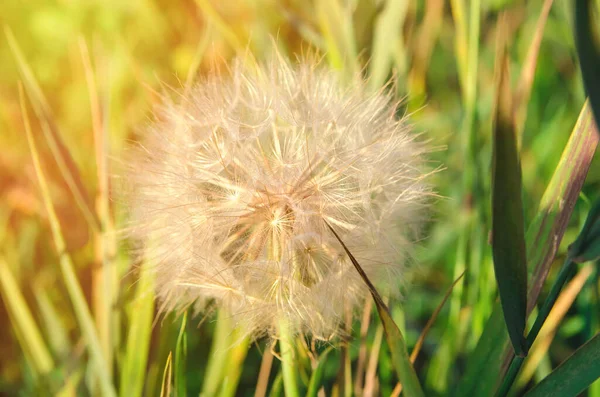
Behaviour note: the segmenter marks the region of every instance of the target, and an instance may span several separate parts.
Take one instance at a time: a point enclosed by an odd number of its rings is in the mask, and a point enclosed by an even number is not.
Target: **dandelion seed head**
[[[396,106],[384,92],[371,93],[359,78],[351,85],[343,84],[333,71],[306,59],[295,66],[276,55],[265,67],[238,60],[226,75],[212,75],[176,100],[166,100],[157,113],[157,120],[147,127],[139,145],[131,149],[124,178],[125,200],[129,210],[129,236],[141,243],[156,275],[156,291],[166,311],[191,306],[201,310],[210,302],[227,309],[252,335],[276,334],[277,319],[286,318],[294,331],[325,339],[337,333],[347,308],[357,309],[369,292],[324,220],[336,229],[374,284],[393,295],[406,278],[403,271],[431,191],[424,181],[424,145],[416,141],[406,120],[395,116]]]

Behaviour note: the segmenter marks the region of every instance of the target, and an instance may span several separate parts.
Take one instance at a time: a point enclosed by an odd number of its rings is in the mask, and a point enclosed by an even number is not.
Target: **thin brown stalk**
[[[526,384],[533,375],[540,362],[547,352],[554,337],[564,317],[589,278],[593,273],[594,268],[592,264],[588,264],[582,268],[564,288],[547,318],[530,350],[530,353],[525,362],[520,376],[516,383],[522,385]]]
[[[257,397],[264,397],[266,394],[268,383],[273,361],[273,355],[269,349],[264,352],[262,359],[258,377],[258,380],[254,396]]]
[[[380,322],[377,327],[373,343],[370,354],[365,377],[365,383],[363,391],[363,397],[371,397],[376,395],[377,381],[377,369],[379,357],[381,346],[383,340],[384,332],[383,326]]]
[[[464,270],[460,275],[451,285],[447,290],[442,300],[438,305],[432,314],[420,335],[410,355],[410,359],[413,364],[416,360],[424,342],[424,340],[428,333],[438,316],[441,310],[449,298],[453,290],[457,283],[461,280],[465,273]],[[390,397],[398,397],[402,391],[402,384],[398,382],[393,391]]]
[[[529,101],[537,64],[538,56],[543,36],[544,30],[548,16],[554,0],[545,0],[535,28],[535,33],[530,45],[525,61],[522,68],[521,73],[514,97],[514,106],[515,122],[517,130],[517,135],[520,140],[523,130],[527,112],[527,104]]]
[[[354,387],[356,395],[361,395],[365,373],[365,367],[367,356],[366,336],[368,331],[373,303],[372,299],[367,298],[365,301],[361,323],[360,334],[360,345],[355,374],[354,379],[355,377]]]

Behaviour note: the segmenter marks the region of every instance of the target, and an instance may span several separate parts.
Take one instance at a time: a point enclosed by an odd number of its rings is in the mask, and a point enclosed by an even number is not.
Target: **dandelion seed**
[[[405,120],[395,117],[395,107],[387,94],[370,92],[360,79],[349,87],[341,83],[333,72],[308,60],[295,66],[277,56],[265,66],[255,67],[238,60],[227,75],[210,77],[176,102],[166,101],[159,113],[159,120],[149,127],[138,148],[133,149],[124,178],[130,215],[130,236],[141,242],[155,265],[157,294],[167,310],[193,305],[200,311],[211,301],[226,309],[254,335],[277,333],[277,322],[284,318],[293,330],[324,339],[337,332],[347,306],[356,308],[369,292],[337,241],[326,228],[324,220],[336,228],[375,285],[393,294],[404,280],[403,268],[430,193],[423,180],[423,145],[415,141]]]

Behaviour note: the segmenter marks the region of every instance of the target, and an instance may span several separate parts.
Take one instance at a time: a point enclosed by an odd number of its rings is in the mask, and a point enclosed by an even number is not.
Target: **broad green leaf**
[[[186,387],[186,373],[187,349],[187,335],[186,331],[187,317],[187,310],[183,315],[176,345],[174,368],[174,395],[177,397],[183,397],[187,396]]]
[[[525,395],[528,397],[573,397],[577,396],[591,385],[596,379],[600,378],[600,334],[596,334],[593,338],[578,349],[549,375],[530,391]]]
[[[319,359],[316,367],[311,375],[306,396],[309,397],[317,397],[318,392],[322,385],[322,381],[327,360],[327,358],[333,347],[328,347],[324,352],[319,355]]]
[[[598,143],[598,135],[591,117],[590,108],[585,104],[551,180],[543,196],[537,213],[526,234],[529,281],[528,313],[530,313],[537,300],[549,268],[553,260],[566,228],[576,201],[586,176]],[[496,304],[475,349],[467,358],[467,370],[455,389],[454,395],[467,395],[490,396],[498,386],[510,359],[508,335],[502,324],[502,312],[500,304]]]
[[[123,397],[142,396],[146,375],[146,369],[150,346],[150,340],[152,332],[152,324],[154,312],[154,295],[153,290],[154,276],[153,272],[148,269],[149,265],[147,261],[142,266],[139,282],[137,283],[136,294],[129,311],[130,325],[128,330],[126,350],[121,374],[119,395]]]
[[[392,358],[393,365],[403,386],[406,397],[419,396],[425,396],[409,357],[403,335],[393,320],[388,308],[360,265],[336,232],[327,222],[325,222],[328,227],[342,246],[349,257],[355,268],[367,286],[374,300],[385,331],[386,337]]]
[[[510,86],[509,65],[504,41],[499,47],[496,71],[497,75],[496,104],[493,131],[492,201],[492,237],[491,241],[495,274],[506,325],[515,353],[523,357],[527,351],[524,335],[527,299],[527,280],[526,255],[521,184],[521,169],[513,114],[512,95]]]
[[[575,20],[576,42],[577,51],[579,58],[583,81],[592,109],[597,124],[600,119],[600,54],[598,47],[597,39],[593,32],[592,22],[594,21],[593,4],[592,0],[575,0]]]

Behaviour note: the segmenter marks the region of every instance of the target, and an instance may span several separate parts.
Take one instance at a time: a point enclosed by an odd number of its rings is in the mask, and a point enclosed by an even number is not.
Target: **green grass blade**
[[[551,180],[543,196],[537,213],[527,232],[526,237],[529,279],[530,281],[527,313],[530,313],[536,302],[542,286],[566,228],[589,168],[598,143],[598,136],[588,105],[584,106]],[[466,371],[456,387],[454,395],[467,395],[490,396],[499,385],[499,380],[503,375],[510,358],[508,335],[502,324],[502,311],[500,305],[496,304],[474,351],[470,354]]]
[[[126,349],[123,367],[121,373],[119,396],[128,397],[141,396],[146,378],[147,361],[150,347],[150,339],[152,332],[152,324],[154,312],[154,295],[153,291],[154,275],[148,268],[149,264],[146,262],[142,265],[140,278],[137,285],[136,294],[129,311],[130,323],[128,332]]]
[[[187,396],[186,387],[186,373],[187,349],[187,335],[186,331],[187,317],[187,310],[183,315],[176,345],[174,368],[174,395],[177,397],[183,397]]]
[[[338,0],[324,0],[316,3],[315,10],[320,30],[326,44],[326,50],[330,65],[334,68],[344,72],[343,77],[348,78],[353,77],[359,70],[358,60],[352,20],[349,9]]]
[[[527,299],[527,280],[526,255],[521,184],[521,168],[517,145],[517,139],[513,116],[512,95],[510,86],[509,63],[503,40],[499,50],[496,68],[497,77],[495,118],[493,129],[492,203],[492,237],[491,241],[495,274],[506,325],[516,354],[523,357],[527,351],[524,335]],[[500,28],[499,37],[504,36]]]
[[[309,397],[316,397],[320,388],[321,388],[325,369],[328,356],[332,349],[332,347],[329,347],[319,355],[317,366],[311,375],[306,396]]]
[[[82,289],[77,278],[71,258],[67,252],[66,245],[58,218],[51,199],[48,184],[42,169],[37,149],[30,126],[24,98],[22,85],[20,88],[20,100],[26,135],[33,161],[36,174],[49,220],[56,249],[59,256],[59,264],[76,317],[84,337],[100,383],[102,395],[107,396],[116,396],[108,367],[103,354],[96,328]]]
[[[575,15],[576,45],[579,58],[583,81],[592,109],[596,121],[600,120],[600,54],[597,43],[597,39],[593,32],[592,24],[594,20],[593,11],[593,2],[590,0],[575,0]]]
[[[84,186],[81,175],[75,163],[55,126],[51,122],[51,114],[50,107],[47,102],[12,32],[8,27],[5,27],[5,34],[13,55],[17,62],[20,73],[23,79],[26,91],[31,101],[32,106],[40,122],[42,130],[61,173],[70,190],[77,205],[88,223],[95,231],[99,230],[99,221],[91,207],[89,195]]]
[[[109,145],[108,116],[103,117],[104,110],[110,106],[106,98],[103,102],[100,97],[109,95],[99,92],[96,81],[101,78],[100,74],[94,71],[91,58],[85,40],[80,36],[79,45],[88,93],[94,141],[97,180],[96,197],[96,213],[100,228],[95,230],[96,260],[101,266],[95,267],[92,273],[92,307],[100,340],[109,369],[112,373],[113,353],[113,346],[118,346],[119,317],[114,310],[115,298],[118,294],[119,279],[116,263],[114,263],[117,245],[109,201],[109,171],[108,160]],[[104,78],[105,84],[110,85],[110,78]],[[110,87],[105,87],[105,92],[110,92]],[[104,102],[104,106],[100,105]]]
[[[454,37],[455,57],[457,65],[458,78],[462,94],[464,94],[466,90],[467,72],[467,65],[466,63],[468,50],[467,25],[465,14],[466,14],[466,6],[464,0],[450,0],[450,5],[455,31]]]
[[[583,107],[569,140],[565,148],[552,178],[542,198],[538,212],[528,230],[526,238],[528,250],[528,267],[530,284],[528,302],[528,313],[530,313],[537,301],[549,269],[565,231],[572,212],[579,195],[598,145],[599,137],[597,128],[593,120],[589,104],[586,103]]]
[[[407,90],[410,95],[411,108],[416,109],[424,105],[427,93],[427,75],[429,71],[432,54],[438,40],[442,24],[445,1],[441,0],[431,0],[424,3],[424,12],[423,19],[413,39],[414,43],[412,58],[412,66],[407,81]]]
[[[243,365],[249,349],[250,339],[244,335],[244,330],[238,327],[234,332],[232,341],[233,345],[229,349],[228,353],[227,370],[224,376],[219,397],[232,397],[236,395],[239,382],[243,369]]]
[[[42,376],[50,372],[54,367],[54,363],[49,351],[42,337],[39,329],[19,288],[18,284],[10,270],[4,258],[0,257],[0,294],[5,306],[11,313],[11,317],[14,321],[13,326],[19,333],[22,337],[23,343],[22,347],[36,372]]]
[[[410,360],[404,338],[401,332],[393,320],[388,308],[379,294],[355,258],[335,231],[327,222],[325,222],[328,227],[342,246],[359,274],[367,286],[374,300],[385,331],[386,337],[389,347],[391,353],[393,366],[396,371],[405,391],[406,397],[419,396],[425,396],[413,366]]]
[[[390,42],[402,42],[401,28],[404,24],[409,2],[405,0],[389,0],[381,13],[378,17],[374,29],[373,48],[369,65],[369,85],[372,90],[378,90],[384,83],[389,74],[393,59],[393,47]]]
[[[60,312],[49,298],[47,290],[42,289],[38,284],[33,284],[33,291],[39,310],[41,319],[42,327],[46,336],[50,348],[56,356],[63,357],[67,355],[71,348],[68,332],[68,328],[64,323],[64,319],[60,317]]]
[[[55,397],[77,397],[77,388],[83,376],[83,371],[78,369],[67,378],[64,382],[63,386],[56,392]]]
[[[202,391],[200,395],[203,397],[207,397],[216,395],[223,378],[226,369],[228,354],[228,350],[230,346],[232,328],[230,316],[225,309],[218,310],[215,327],[213,333],[213,341],[209,355],[209,359],[203,379]]]
[[[269,397],[277,397],[281,396],[283,389],[283,374],[280,370],[276,376],[273,382],[271,389],[269,393]]]
[[[173,354],[169,353],[163,374],[160,397],[170,397],[171,395],[172,370],[172,355]]]
[[[600,334],[596,334],[593,338],[578,349],[539,384],[526,394],[527,397],[573,397],[577,396],[591,385],[596,379],[600,378],[600,344]]]
[[[210,1],[206,0],[195,0],[196,4],[199,9],[206,20],[208,22],[218,31],[231,47],[239,54],[243,53],[244,47],[234,31],[230,27],[230,26],[219,14],[214,8]]]

